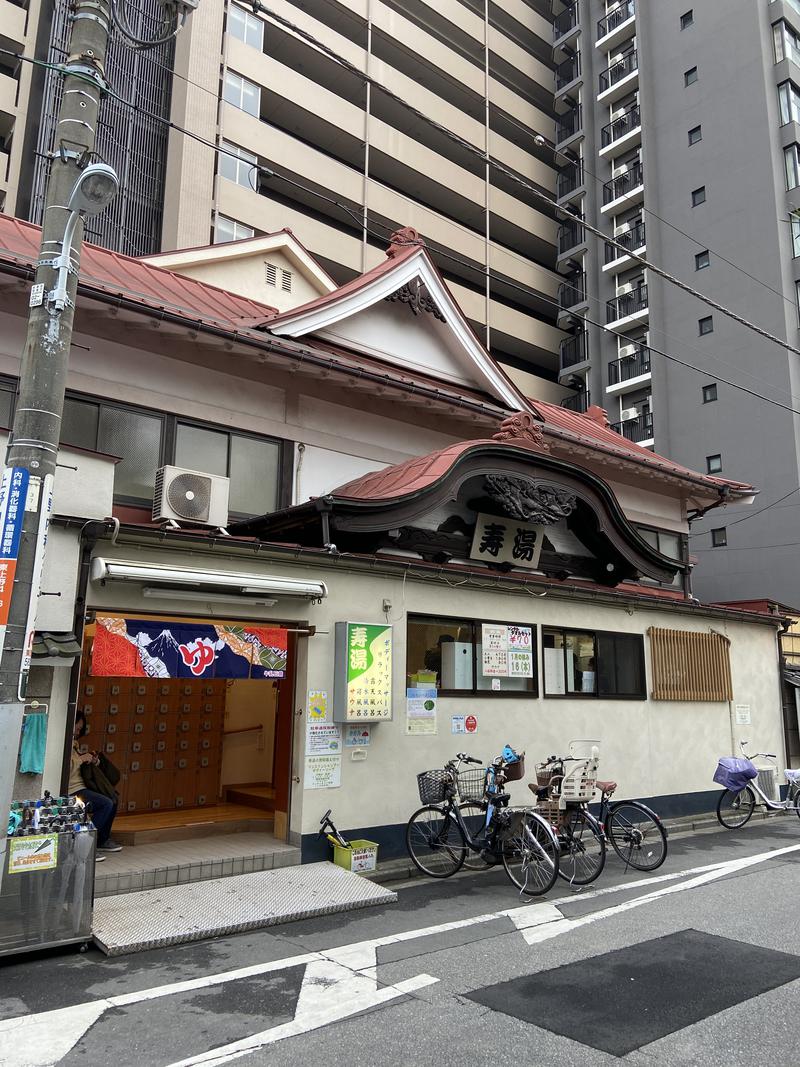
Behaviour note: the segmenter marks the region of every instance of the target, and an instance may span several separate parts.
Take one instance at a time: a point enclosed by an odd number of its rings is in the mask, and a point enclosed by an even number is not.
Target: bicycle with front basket
[[[770,811],[794,811],[800,818],[800,770],[785,769],[784,774],[789,787],[785,801],[776,802],[765,795],[757,781],[758,771],[752,760],[760,757],[772,761],[773,765],[777,763],[777,755],[769,753],[754,753],[752,757],[745,752],[749,742],[740,740],[741,758],[725,757],[719,759],[714,781],[725,786],[717,804],[717,817],[722,826],[729,829],[742,828],[752,816],[756,803],[756,794],[763,805]]]
[[[465,775],[460,769],[462,764],[483,764],[478,760],[461,752],[442,769],[424,772],[417,776],[420,799],[423,805],[410,818],[406,828],[406,845],[411,860],[422,873],[435,878],[448,878],[463,867],[469,853],[478,854],[482,865],[501,862],[509,879],[526,895],[535,896],[548,892],[558,877],[559,849],[555,834],[548,822],[530,810],[508,808],[510,797],[503,787],[510,780],[517,780],[524,775],[524,758],[508,748],[484,770],[480,800],[476,795],[463,800],[467,790],[458,780]]]

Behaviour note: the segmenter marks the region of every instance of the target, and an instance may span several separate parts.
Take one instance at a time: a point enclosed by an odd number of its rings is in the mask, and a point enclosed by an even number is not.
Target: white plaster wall
[[[53,795],[59,795],[61,784],[61,775],[67,719],[70,672],[70,665],[54,667],[51,694],[49,700],[47,739],[45,755],[45,763],[42,784],[42,791],[47,790]]]
[[[385,463],[313,446],[306,446],[296,459],[295,472],[295,503],[302,503],[313,497],[322,496],[358,477],[386,466]]]

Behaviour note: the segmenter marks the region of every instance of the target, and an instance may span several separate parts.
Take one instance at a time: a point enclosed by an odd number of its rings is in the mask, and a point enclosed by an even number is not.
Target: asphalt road
[[[0,1063],[5,1067],[40,1067],[44,1064],[126,1067],[227,1064],[318,1067],[405,1067],[410,1064],[486,1065],[602,1065],[622,1061],[635,1065],[745,1065],[789,1060],[800,1043],[800,913],[794,876],[800,869],[800,824],[787,816],[740,830],[673,839],[666,864],[651,876],[626,871],[613,855],[599,881],[578,893],[561,883],[545,898],[522,902],[501,871],[401,885],[397,905],[307,921],[224,939],[109,959],[94,951],[10,960],[0,966]]]

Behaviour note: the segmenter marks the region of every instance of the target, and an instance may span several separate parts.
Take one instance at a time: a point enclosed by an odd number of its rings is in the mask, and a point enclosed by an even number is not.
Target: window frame
[[[236,71],[228,69],[225,73],[223,83],[222,101],[255,118],[260,119],[261,109],[261,99],[262,87]],[[257,91],[257,108],[254,112],[243,106],[245,97],[244,90],[246,84]],[[230,80],[238,79],[238,102],[234,99],[230,99],[225,93]]]
[[[235,39],[262,52],[264,45],[264,21],[260,19],[253,13],[235,3],[231,3],[229,7],[229,13],[225,32]],[[233,32],[234,19],[233,12],[241,18],[244,29],[244,35],[240,36]],[[253,27],[254,23],[257,24],[256,35],[259,39],[257,44],[249,39],[250,31]]]
[[[695,254],[695,270],[697,271],[709,268],[710,266],[710,251],[707,249]]]
[[[247,240],[255,237],[255,229],[249,226],[218,212],[215,217],[213,229],[213,244],[219,244],[230,243],[240,240]],[[224,238],[219,240],[217,236],[220,229],[220,223],[225,225],[230,224],[233,228],[233,236]],[[240,236],[236,233],[237,228],[241,228],[250,231]]]
[[[540,685],[538,655],[539,625],[535,623],[503,619],[480,618],[475,616],[451,615],[439,613],[406,612],[406,650],[405,673],[408,677],[408,627],[413,621],[428,624],[429,620],[433,622],[467,624],[472,627],[472,671],[473,685],[472,689],[437,689],[437,698],[493,698],[538,699],[540,695]],[[532,688],[525,690],[498,690],[477,688],[478,674],[477,652],[479,632],[478,628],[484,625],[520,626],[531,629],[531,646],[533,667]]]
[[[544,700],[568,700],[572,699],[591,700],[648,700],[646,662],[644,647],[644,635],[636,633],[558,626],[541,623],[539,627],[541,643],[541,695]],[[545,652],[544,639],[545,631],[564,635],[571,634],[592,635],[594,642],[594,653],[595,667],[594,692],[548,693],[546,687]],[[638,638],[642,688],[640,694],[611,694],[599,692],[598,647],[598,637],[609,638]],[[566,676],[566,658],[564,662]]]
[[[680,30],[682,31],[694,25],[694,18],[693,9],[689,9],[680,16]]]
[[[705,316],[698,319],[698,336],[707,336],[714,332],[713,316]]]
[[[795,141],[783,147],[784,165],[784,174],[787,191],[800,187],[800,146]]]
[[[694,208],[699,206],[706,202],[707,197],[705,184],[691,191],[691,206]]]
[[[718,401],[718,383],[714,382],[715,383],[708,383],[702,386],[702,401],[704,404]],[[710,391],[713,390],[713,395],[707,395],[707,391]]]
[[[727,547],[727,527],[722,527],[718,528],[712,528],[710,532],[711,534],[711,542],[712,548]]]
[[[688,145],[691,147],[703,140],[702,127],[702,123],[688,130]]]
[[[219,154],[218,175],[240,186],[257,192],[257,183],[251,180],[254,168],[258,168],[259,164],[257,155],[221,138],[219,147],[225,150]],[[235,168],[235,177],[225,174],[223,168],[226,164]],[[240,180],[242,169],[244,169],[244,181]],[[231,220],[235,225],[235,220]]]
[[[712,454],[706,456],[706,460],[707,474],[714,475],[722,473],[723,469],[723,463],[721,454]],[[718,461],[719,466],[716,466],[716,461]]]
[[[684,87],[688,87],[693,84],[695,84],[699,79],[698,67],[695,65],[684,72]]]

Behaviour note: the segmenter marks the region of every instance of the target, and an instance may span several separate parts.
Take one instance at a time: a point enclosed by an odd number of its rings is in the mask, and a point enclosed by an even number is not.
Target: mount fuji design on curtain
[[[127,619],[109,616],[98,616],[91,658],[91,676],[108,676],[167,678],[268,679],[283,678],[287,669],[288,633],[281,628],[244,625],[168,624],[160,621]]]

